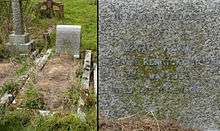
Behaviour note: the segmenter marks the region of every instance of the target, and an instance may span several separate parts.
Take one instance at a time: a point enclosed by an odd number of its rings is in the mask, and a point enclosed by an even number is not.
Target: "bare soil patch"
[[[60,56],[56,56],[52,58],[48,61],[46,65],[40,73],[38,73],[36,86],[40,94],[42,94],[43,100],[47,109],[51,110],[63,108],[65,99],[65,93],[69,90],[71,86],[74,86],[76,79],[80,79],[77,75],[80,70],[81,64],[80,60],[72,59],[73,58],[67,55],[62,55]]]
[[[10,62],[6,63],[0,63],[0,86],[1,86],[8,80],[12,79],[14,76],[16,72],[16,69],[20,68],[19,67],[19,65],[15,63],[11,63]]]

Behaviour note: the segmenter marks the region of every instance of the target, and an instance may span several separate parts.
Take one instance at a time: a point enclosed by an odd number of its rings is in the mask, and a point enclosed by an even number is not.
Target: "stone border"
[[[82,87],[85,92],[88,92],[89,90],[90,77],[91,71],[91,65],[92,55],[92,51],[90,50],[86,50],[84,62],[83,68],[82,83]]]
[[[46,53],[43,57],[37,58],[36,59],[38,52],[37,52],[34,51],[31,56],[34,60],[35,58],[35,63],[37,67],[38,70],[41,70],[43,68],[52,52],[52,49],[48,49]],[[17,91],[13,91],[15,92],[8,94],[7,92],[1,97],[0,101],[0,105],[5,105],[13,103],[16,103],[16,97]],[[32,73],[34,69],[34,67],[33,67],[29,69],[26,75],[24,75],[19,78],[18,79],[19,84],[21,81],[21,84],[19,86],[19,90],[22,90],[23,86],[29,81],[30,77],[29,77]],[[35,57],[32,57],[33,56]]]

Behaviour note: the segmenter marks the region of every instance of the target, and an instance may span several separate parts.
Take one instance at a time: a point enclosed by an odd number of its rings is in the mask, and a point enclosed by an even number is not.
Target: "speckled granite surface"
[[[205,129],[218,128],[220,121],[220,0],[99,0],[99,40],[99,111],[111,118],[118,118],[137,113],[144,114],[153,111],[158,119],[175,119],[185,126]]]

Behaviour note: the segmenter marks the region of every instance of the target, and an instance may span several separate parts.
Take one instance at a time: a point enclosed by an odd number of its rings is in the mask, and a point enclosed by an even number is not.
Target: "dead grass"
[[[173,121],[158,121],[154,119],[150,118],[133,116],[119,119],[117,120],[110,120],[105,117],[101,116],[99,118],[99,130],[102,131],[200,131],[197,129],[192,129],[181,127],[177,122]]]
[[[18,64],[7,62],[9,63],[0,63],[0,86],[1,86],[8,80],[12,79],[14,76],[17,68],[18,70],[19,66]]]

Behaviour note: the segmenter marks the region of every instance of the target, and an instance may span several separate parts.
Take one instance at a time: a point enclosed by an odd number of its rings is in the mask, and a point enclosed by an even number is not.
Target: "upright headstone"
[[[12,7],[13,17],[14,33],[9,36],[9,43],[6,44],[6,48],[7,48],[12,52],[14,52],[25,53],[25,54],[30,52],[34,47],[33,46],[34,41],[32,40],[30,40],[30,35],[27,33],[25,33],[24,29],[22,13],[22,5],[21,0],[12,0]]]
[[[181,123],[185,126],[206,129],[217,128],[220,118],[220,36],[220,0],[171,0],[99,0],[99,26],[100,31],[99,54],[99,109],[101,113],[111,118],[117,118],[135,114],[147,114],[152,111],[158,119],[174,119]]]
[[[81,32],[81,26],[75,25],[57,25],[56,43],[56,53],[59,54],[64,52],[68,53],[74,57],[75,58],[80,58],[80,48]]]

